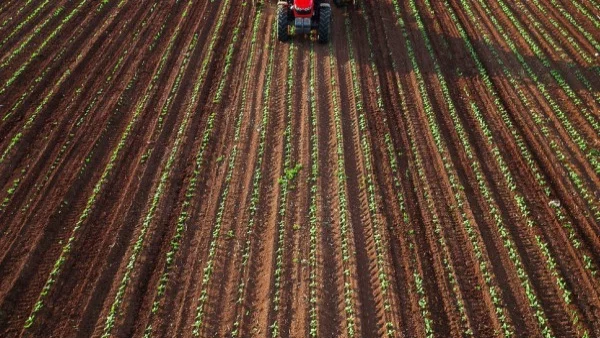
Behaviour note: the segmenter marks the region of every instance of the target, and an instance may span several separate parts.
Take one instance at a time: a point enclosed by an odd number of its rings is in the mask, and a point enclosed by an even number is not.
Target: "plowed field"
[[[276,3],[245,0],[69,0],[5,0],[0,3],[0,337],[488,337],[600,337],[600,1],[559,0],[361,0],[359,5],[333,9],[332,42],[323,46],[312,36],[296,36],[286,44],[276,40]]]

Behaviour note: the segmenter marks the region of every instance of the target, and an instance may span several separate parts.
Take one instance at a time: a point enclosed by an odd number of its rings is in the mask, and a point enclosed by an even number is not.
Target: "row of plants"
[[[575,92],[558,70],[554,68],[549,59],[544,53],[542,49],[536,41],[532,37],[511,10],[509,6],[503,1],[499,1],[499,5],[502,10],[510,20],[513,25],[517,30],[522,38],[526,41],[528,45],[535,55],[548,70],[558,85],[574,104],[579,108],[579,112],[581,112],[596,133],[600,133],[600,125],[595,117],[584,104],[580,98]]]
[[[596,39],[593,32],[588,31],[572,16],[570,12],[563,7],[560,3],[555,0],[550,0],[550,4],[561,13],[561,15],[569,21],[569,23],[579,31],[595,49],[598,52],[600,52],[600,45]]]
[[[488,134],[488,144],[493,145],[492,152],[504,177],[505,183],[509,190],[513,192],[512,196],[516,207],[520,212],[521,217],[530,228],[536,228],[537,226],[530,217],[531,212],[524,197],[517,192],[517,186],[506,163],[500,157],[500,152],[491,139],[491,134]],[[544,257],[546,269],[554,277],[556,285],[560,291],[567,306],[571,303],[569,296],[571,292],[567,290],[567,286],[563,278],[556,269],[556,264],[554,259],[547,248],[547,244],[542,242],[540,236],[534,234],[536,230],[532,229],[529,233],[534,237],[537,245],[537,249]],[[543,317],[542,309],[535,309],[540,307],[533,290],[531,286],[522,279],[527,275],[521,263],[516,264],[518,274],[522,281],[526,291],[530,304],[538,304],[537,306],[532,306],[544,335],[550,335],[550,329],[547,325],[547,319]],[[483,66],[479,60],[475,58],[476,54],[466,36],[463,29],[457,24],[455,14],[451,13],[452,18],[459,29],[468,48],[476,62],[485,84],[496,99],[498,95],[495,93]],[[518,250],[509,247],[509,252],[512,257],[519,258]],[[468,4],[463,4],[463,7],[468,14],[472,16],[472,11]],[[500,233],[503,237],[508,234],[508,230],[503,227],[499,227]],[[576,312],[570,312],[574,325],[578,321]],[[510,73],[502,63],[504,74],[512,80],[512,77]],[[516,82],[512,84],[519,90],[520,89]],[[483,118],[477,118],[481,125]],[[479,26],[478,31],[483,32],[482,28]],[[497,100],[496,107],[501,107]],[[540,180],[542,178],[536,175],[536,179]],[[508,117],[502,117],[506,121]],[[514,129],[511,124],[510,130]],[[478,25],[480,23],[473,21]],[[527,163],[533,163],[531,160]],[[492,46],[488,43],[488,47]],[[521,145],[518,146],[522,149]]]
[[[354,287],[351,283],[353,277],[356,272],[351,269],[351,263],[352,255],[351,251],[352,231],[349,226],[348,194],[347,191],[347,177],[345,172],[344,139],[342,128],[341,108],[340,105],[341,100],[336,70],[337,67],[332,45],[329,43],[329,67],[331,76],[330,83],[330,92],[333,117],[335,129],[336,149],[336,164],[335,181],[337,185],[338,211],[339,221],[340,246],[342,257],[341,265],[343,272],[343,299],[344,313],[346,321],[345,326],[347,337],[355,337],[357,333],[356,303]]]
[[[484,9],[496,27],[498,32],[502,34],[512,50],[519,60],[522,66],[550,105],[555,114],[559,119],[563,127],[575,142],[579,148],[585,155],[595,172],[600,174],[600,162],[597,155],[593,151],[586,140],[582,136],[559,106],[555,100],[547,90],[544,84],[540,82],[537,76],[526,62],[512,41],[491,13],[488,7],[484,5]],[[557,152],[558,148],[556,141],[552,140],[548,143],[557,154],[558,159],[563,162],[566,170],[571,172],[570,176],[577,175],[574,180],[571,176],[571,181],[577,188],[581,196],[592,196],[585,190],[590,189],[584,186],[584,182],[575,171],[572,165],[568,164],[564,155]],[[492,53],[499,54],[494,46],[489,43],[489,37],[484,34],[488,47]],[[512,74],[507,74],[507,77],[519,91],[517,83]],[[548,129],[542,128],[541,130],[546,137],[550,137]],[[521,101],[527,104],[528,101],[525,95],[521,95]],[[537,113],[535,109],[531,108],[530,111]],[[506,69],[503,63],[501,66]],[[539,123],[544,122],[539,119]],[[587,203],[590,204],[589,198]]]
[[[538,10],[560,34],[566,41],[564,44],[565,47],[573,48],[577,55],[583,59],[588,65],[592,65],[595,61],[595,57],[593,56],[584,49],[574,35],[554,18],[548,11],[546,7],[542,6],[538,0],[531,0]],[[579,69],[575,67],[577,77],[582,83],[586,84],[586,89],[593,88],[587,86],[586,81],[589,81],[581,75]],[[594,97],[599,104],[600,102],[600,93],[591,89],[590,92]],[[600,76],[600,69],[597,67],[592,67],[592,71],[597,75]],[[532,19],[537,28],[538,21]]]
[[[20,55],[21,52],[28,46],[32,39],[38,36],[43,29],[50,23],[55,19],[59,17],[64,11],[64,7],[60,6],[54,10],[51,15],[45,18],[45,20],[36,25],[31,33],[26,36],[18,45],[18,46],[2,57],[2,61],[0,64],[0,69],[7,67],[14,58]],[[13,34],[9,34],[7,37],[0,42],[0,48],[4,46],[8,40],[14,36]],[[18,32],[14,32],[15,34]]]
[[[241,127],[244,114],[244,110],[240,110],[239,114],[236,116],[233,143],[234,144],[229,155],[227,166],[227,170],[223,184],[224,187],[220,195],[216,218],[213,226],[209,245],[208,246],[208,253],[202,275],[202,279],[200,283],[200,293],[192,330],[193,336],[199,337],[204,323],[205,306],[209,297],[208,293],[212,280],[213,271],[216,263],[215,259],[219,248],[219,242],[221,237],[224,215],[228,200],[233,174],[236,164],[241,131]],[[223,5],[223,10],[220,15],[217,24],[215,32],[220,31],[225,19],[228,15],[228,10],[230,7],[230,1],[228,0]],[[239,28],[243,20],[238,20],[236,26],[233,31],[232,40],[230,43],[229,48],[238,41]],[[219,34],[214,34],[208,49],[213,58],[212,52],[214,47],[215,39]],[[228,69],[224,68],[220,78],[225,77]],[[247,5],[245,1],[241,5],[243,6]],[[203,70],[208,68],[203,67]]]
[[[574,5],[578,12],[580,13],[593,23],[594,26],[598,29],[600,29],[600,18],[597,16],[589,12],[589,10],[584,6],[578,2],[576,1],[572,1],[571,4]]]
[[[8,34],[5,37],[0,43],[0,48],[2,48],[6,43],[6,42],[12,38],[21,31],[21,29],[33,19],[37,19],[37,16],[45,7],[50,1],[51,0],[46,0],[41,4],[23,20],[19,22],[19,24]],[[57,10],[61,9],[63,7],[59,7]],[[18,15],[18,12],[15,14]]]
[[[266,144],[267,128],[269,122],[271,93],[271,87],[273,74],[275,55],[276,22],[274,19],[274,24],[272,28],[267,49],[268,53],[268,59],[266,67],[265,83],[262,95],[262,115],[258,129],[260,134],[258,142],[257,159],[254,169],[252,179],[252,191],[250,196],[249,215],[246,231],[244,235],[244,246],[242,250],[241,260],[240,276],[236,292],[237,296],[236,303],[236,317],[232,326],[231,337],[237,337],[241,336],[241,326],[246,314],[244,307],[248,285],[250,263],[250,259],[252,252],[253,236],[258,214],[258,206],[260,199],[260,189]],[[259,11],[255,18],[251,50],[247,65],[247,75],[249,73],[257,41],[257,27],[259,27],[261,20],[262,12]],[[244,86],[243,98],[245,97],[248,87]]]
[[[494,307],[494,316],[501,327],[504,336],[514,336],[514,328],[508,319],[506,311],[506,305],[502,299],[501,290],[498,286],[496,278],[490,268],[492,264],[480,233],[477,229],[476,224],[472,224],[472,218],[471,211],[464,207],[468,202],[463,189],[458,180],[456,170],[450,160],[448,171],[450,181],[454,196],[457,202],[458,208],[461,214],[461,222],[471,243],[475,257],[478,261],[479,269],[485,283],[484,289],[490,298]],[[447,106],[448,111],[453,123],[453,127],[456,132],[465,153],[474,171],[480,186],[483,175],[479,169],[478,160],[471,145],[464,127],[458,116],[457,110],[450,94],[450,90],[434,52],[433,47],[425,29],[422,19],[418,13],[414,1],[410,0],[410,5],[412,12],[416,19],[417,26],[422,36],[429,54],[433,62],[435,73],[441,89],[442,94]],[[425,0],[425,4],[430,13],[434,13],[429,0]],[[488,190],[482,195],[489,194]]]
[[[129,283],[131,276],[143,247],[145,238],[166,188],[171,174],[173,166],[179,154],[179,150],[185,138],[184,135],[190,119],[196,110],[195,106],[200,87],[204,82],[204,78],[200,77],[195,82],[193,93],[175,137],[174,143],[170,149],[170,154],[161,170],[160,178],[151,200],[147,211],[143,221],[136,241],[131,252],[122,278],[107,316],[102,337],[106,338],[110,336],[116,320],[120,311],[120,307],[124,297],[125,291]],[[187,50],[183,61],[180,67],[179,74],[183,74],[187,67],[189,60],[194,53],[198,40],[198,34],[195,34]],[[163,110],[169,103],[166,100]],[[178,85],[175,82],[174,87]]]
[[[600,164],[598,155],[593,153],[593,149],[589,149],[589,152],[585,152],[588,148],[588,144],[581,136],[577,130],[570,121],[567,116],[560,108],[550,94],[546,90],[544,84],[539,82],[536,76],[518,52],[514,44],[498,24],[495,17],[491,13],[487,5],[483,4],[486,13],[495,24],[501,34],[502,34],[518,57],[523,67],[536,83],[538,88],[542,93],[561,121],[569,134],[576,140],[579,147],[584,153],[596,172],[600,174]],[[574,168],[568,162],[565,155],[560,149],[556,141],[551,138],[551,133],[545,125],[544,119],[540,116],[536,109],[530,107],[532,115],[538,124],[542,126],[541,131],[550,141],[549,143],[555,152],[557,156],[569,174],[571,181],[576,187],[579,193],[587,203],[596,218],[600,219],[600,211],[594,198],[591,192]],[[507,75],[508,79],[516,86],[517,84],[512,75]],[[520,95],[524,103],[528,105],[528,101],[525,95]],[[497,53],[493,46],[489,46],[493,53]]]
[[[436,238],[441,252],[440,260],[445,271],[455,309],[458,313],[460,317],[460,324],[463,334],[469,336],[473,334],[470,321],[466,314],[466,310],[463,297],[456,281],[457,277],[447,243],[439,220],[437,208],[433,203],[432,194],[432,189],[426,176],[422,157],[416,144],[416,132],[410,115],[406,115],[407,129],[413,157],[416,167],[417,175],[423,188],[423,197],[426,202],[426,208],[433,224],[433,238]],[[423,75],[418,64],[416,53],[408,32],[406,24],[402,18],[399,10],[395,11],[396,19],[396,24],[401,30],[412,71],[416,79],[416,83],[419,95],[423,103],[423,109],[429,124],[430,134],[433,138],[439,154],[447,154],[447,150],[443,142],[439,128],[435,122],[435,113],[428,93]],[[442,160],[446,173],[449,174],[449,170],[448,155],[443,155]],[[417,292],[424,293],[418,287]],[[450,184],[457,184],[455,179]],[[399,6],[394,6],[395,9],[399,9]]]
[[[563,127],[568,134],[588,160],[596,173],[600,173],[600,165],[599,156],[593,153],[588,141],[582,136],[580,132],[573,124],[566,113],[563,110],[552,95],[547,89],[545,85],[527,62],[516,45],[493,14],[490,9],[485,3],[480,1],[480,3],[486,14],[492,22],[497,30],[503,37],[505,41],[518,60],[529,77],[534,83],[539,91],[544,97],[550,106],[555,115],[560,121]]]
[[[423,285],[423,276],[421,262],[418,252],[418,245],[415,239],[416,232],[412,227],[413,222],[410,217],[405,201],[406,192],[401,182],[401,178],[403,174],[400,170],[398,162],[403,153],[395,147],[390,133],[388,129],[384,137],[389,160],[389,165],[393,174],[392,178],[394,187],[396,190],[396,201],[399,207],[402,218],[398,228],[401,230],[408,244],[410,267],[412,273],[413,283],[408,284],[411,293],[417,296],[417,302],[420,312],[421,319],[420,323],[424,329],[425,336],[430,337],[434,337],[433,326],[433,322],[425,288]],[[401,111],[404,116],[407,116],[409,109],[404,88],[398,78],[396,78],[396,91],[400,98],[399,102]],[[371,51],[370,55],[374,77],[377,77],[378,73],[377,68],[373,60],[373,49],[372,42],[369,34],[369,44],[371,47]],[[390,60],[394,74],[401,74],[395,59],[390,54]],[[383,31],[388,50],[390,39],[385,26]],[[396,14],[400,13],[400,9],[398,1],[393,1],[393,7]],[[379,106],[384,109],[382,100],[378,99]],[[407,169],[405,179],[409,179]],[[377,89],[378,95],[380,98],[380,89]]]
[[[503,104],[501,99],[493,84],[489,75],[474,48],[465,30],[462,26],[451,6],[445,0],[444,4],[465,45],[468,52],[475,63],[480,77],[487,90],[487,92],[493,99],[493,103],[503,122],[512,137],[512,141],[516,146],[532,173],[538,186],[542,189],[545,195],[550,199],[552,191],[537,162],[535,161],[531,152],[527,146],[517,127],[513,124],[512,120]],[[567,230],[569,239],[577,250],[582,246],[582,242],[573,228],[572,224],[565,216],[564,206],[555,204],[550,205],[563,226]],[[510,73],[496,53],[495,55],[503,68],[503,71],[509,80],[513,79]],[[524,94],[515,81],[511,82],[518,90],[521,99],[526,99]],[[495,153],[500,154],[499,150],[492,152]],[[481,128],[485,131],[487,129]]]
[[[309,336],[314,338],[318,336],[318,328],[319,324],[318,315],[318,290],[317,286],[318,280],[318,262],[317,258],[318,254],[319,232],[319,223],[320,223],[318,207],[319,199],[319,153],[318,148],[319,142],[318,127],[319,123],[317,103],[314,96],[317,92],[316,79],[317,75],[316,68],[316,56],[314,50],[314,42],[311,42],[311,47],[309,56],[310,60],[309,79],[309,93],[314,93],[309,96],[310,104],[310,110],[309,123],[311,132],[310,139],[310,158],[311,164],[309,180],[310,188],[309,223],[309,256],[308,260],[309,268]]]
[[[0,25],[0,31],[1,31],[5,28],[7,24],[20,14],[33,0],[28,0],[24,3],[18,8],[15,15],[10,15],[7,11],[11,9],[11,5],[12,7],[14,1],[12,0],[7,0],[0,4],[0,14],[7,16],[4,20]]]
[[[83,7],[87,2],[87,0],[82,0],[69,14],[62,19],[60,23],[41,43],[37,48],[14,72],[5,82],[0,89],[0,95],[4,94],[12,85],[25,71],[32,62],[42,53],[44,49],[62,30],[67,23],[80,12]],[[20,52],[20,49],[16,49],[16,55],[14,51],[0,66],[0,69],[5,68],[10,60]],[[56,10],[54,15],[58,15],[62,11],[62,7]]]
[[[283,157],[283,173],[278,181],[280,189],[279,194],[279,204],[277,228],[277,236],[274,277],[273,276],[272,307],[275,319],[270,326],[272,337],[280,337],[279,317],[278,317],[281,300],[281,291],[282,277],[285,273],[284,258],[286,226],[286,217],[288,209],[288,197],[289,193],[292,188],[293,182],[301,168],[300,164],[294,165],[292,162],[292,149],[293,145],[292,132],[292,117],[294,110],[294,104],[299,104],[293,101],[295,81],[299,81],[299,79],[295,79],[294,65],[295,59],[295,46],[292,41],[289,46],[289,50],[287,58],[287,71],[285,101],[286,105],[286,122],[283,137],[284,154]]]
[[[37,313],[43,308],[46,297],[54,285],[58,276],[61,272],[64,264],[73,249],[74,243],[81,228],[88,219],[102,191],[105,184],[112,173],[119,157],[133,131],[134,126],[137,122],[141,114],[145,109],[158,86],[158,80],[165,70],[167,62],[172,52],[177,38],[181,30],[181,21],[180,21],[163,52],[158,65],[151,80],[143,92],[144,94],[138,100],[133,113],[129,121],[120,137],[116,147],[112,150],[110,158],[101,175],[94,185],[92,193],[87,200],[84,208],[71,232],[70,236],[66,242],[48,277],[32,311],[25,323],[24,328],[29,328],[34,324]],[[134,88],[125,88],[128,89],[136,89]]]
[[[24,132],[31,127],[41,111],[54,96],[54,95],[69,78],[73,69],[74,69],[84,60],[84,55],[80,53],[73,64],[68,67],[62,74],[62,75],[50,89],[29,117],[25,119],[25,123],[13,137],[0,158],[0,164],[5,161],[8,155],[19,141],[20,142]],[[22,95],[3,118],[4,121],[11,117],[23,103],[26,97],[29,96],[33,89],[39,82],[43,80],[52,64],[42,71],[42,72]],[[64,46],[56,56],[53,61],[58,62],[65,54],[66,46]],[[0,91],[0,95],[2,94],[2,90],[9,88],[4,86]],[[75,93],[77,97],[81,91],[77,91]],[[121,0],[125,2],[129,0]],[[95,33],[99,34],[99,30]],[[59,66],[61,64],[55,64]]]
[[[573,178],[573,180],[576,184],[579,190],[581,196],[585,199],[597,220],[600,220],[600,211],[594,197],[588,189],[580,186],[577,182],[581,182],[581,180],[575,172]],[[560,50],[550,35],[541,27],[538,22],[533,19],[530,12],[519,3],[519,7],[528,17],[535,27],[539,29],[544,37],[554,48],[557,53]],[[584,85],[588,92],[593,94],[600,99],[600,92],[593,90],[591,83],[584,76],[578,69],[573,69],[573,65],[569,63],[570,68],[576,75],[583,85]],[[595,118],[587,108],[583,107],[581,109],[594,128],[594,129],[598,128],[597,118]],[[579,98],[575,96],[574,92],[569,87],[564,89],[575,104],[580,105],[584,105]],[[561,79],[559,83],[563,83],[565,81]],[[538,120],[542,120],[540,117]],[[561,157],[560,153],[558,153]]]
[[[593,90],[593,86],[589,80],[581,71],[579,67],[577,67],[575,61],[570,56],[566,54],[564,48],[558,44],[556,40],[553,38],[552,34],[547,31],[540,21],[536,19],[526,6],[522,3],[519,2],[515,4],[519,10],[526,15],[529,21],[537,31],[552,48],[555,54],[560,55],[563,60],[567,61],[566,64],[570,72],[574,73],[579,82],[584,86],[588,93],[592,94],[599,103],[600,101],[600,93]],[[550,18],[553,24],[561,33],[570,37],[563,26],[557,26],[557,22]],[[576,48],[580,48],[580,47],[576,40],[571,38],[569,45],[572,43]],[[573,96],[572,90],[568,95]]]
[[[66,139],[45,174],[41,181],[35,185],[33,195],[39,194],[43,186],[48,182],[50,178],[55,172],[74,140],[76,136],[77,131],[87,118],[92,110],[97,104],[105,92],[112,82],[118,70],[122,68],[123,62],[128,53],[129,49],[123,49],[118,57],[116,57],[116,61],[109,74],[91,99],[85,109],[79,114],[75,123],[68,133]],[[73,105],[78,99],[83,90],[85,84],[82,84],[75,90],[70,102],[64,111],[70,111],[74,109]],[[149,19],[147,16],[133,33],[133,41],[137,41],[137,38]],[[28,165],[26,168],[22,169],[20,178],[14,179],[22,182],[28,173],[30,168]],[[30,208],[30,202],[34,197],[32,195],[26,205],[21,208],[21,212],[24,213]],[[7,194],[3,202],[9,203],[13,194]],[[88,155],[81,168],[85,169],[90,159]],[[18,186],[18,182],[17,185],[12,187],[13,193]],[[42,81],[39,77],[35,82]],[[155,8],[157,1],[151,7]]]
[[[395,325],[396,320],[393,317],[391,296],[388,292],[390,287],[389,267],[387,265],[387,261],[386,248],[390,247],[383,237],[383,232],[378,215],[379,206],[376,200],[376,188],[374,178],[371,147],[369,142],[368,127],[365,109],[365,105],[362,99],[362,90],[356,63],[357,63],[351,35],[351,26],[349,16],[346,16],[345,24],[346,28],[346,37],[349,53],[349,60],[354,98],[358,120],[360,143],[360,147],[365,166],[366,174],[362,178],[362,183],[366,188],[368,203],[369,214],[371,221],[371,227],[376,255],[376,268],[375,273],[378,279],[380,289],[382,294],[386,328],[385,329],[386,335],[390,337],[394,335],[397,329]],[[381,104],[380,88],[378,88],[378,102]]]
[[[116,319],[119,314],[120,305],[123,299],[124,293],[128,284],[138,256],[142,248],[144,239],[162,197],[171,173],[172,168],[178,154],[179,148],[184,139],[184,134],[195,107],[194,106],[198,92],[198,86],[203,82],[199,78],[195,84],[193,93],[190,103],[185,111],[183,119],[177,132],[173,146],[171,148],[171,153],[162,169],[158,187],[156,188],[145,217],[139,234],[129,258],[129,263],[126,267],[125,273],[120,284],[109,312],[106,322],[103,335],[107,337],[109,336]],[[159,133],[162,131],[164,117],[170,110],[172,102],[179,89],[182,78],[188,66],[189,61],[195,52],[198,40],[197,32],[193,37],[188,47],[183,60],[179,69],[178,74],[167,99],[163,105],[161,112],[157,120],[156,129]],[[190,2],[184,12],[183,17],[185,17],[191,3]],[[148,157],[151,153],[146,153],[144,156]],[[212,123],[207,125],[211,127]]]

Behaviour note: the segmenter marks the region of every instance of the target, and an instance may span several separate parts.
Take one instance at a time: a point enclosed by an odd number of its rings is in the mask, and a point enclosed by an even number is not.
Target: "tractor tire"
[[[288,8],[283,6],[279,6],[278,9],[277,13],[278,23],[278,40],[282,42],[286,42],[289,40],[288,19]]]
[[[330,39],[331,27],[332,17],[332,13],[331,8],[329,4],[321,4],[320,9],[319,18],[318,33],[318,41],[321,43],[328,43]]]

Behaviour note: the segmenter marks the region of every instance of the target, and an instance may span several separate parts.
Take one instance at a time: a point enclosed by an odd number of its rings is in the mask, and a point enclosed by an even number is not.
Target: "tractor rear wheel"
[[[288,10],[287,6],[279,6],[278,9],[277,13],[278,23],[278,40],[284,42],[288,41],[289,39],[288,24]]]
[[[331,8],[329,4],[321,4],[320,7],[319,19],[318,34],[318,41],[321,43],[325,43],[329,42],[330,38],[331,25],[332,19],[332,13]]]

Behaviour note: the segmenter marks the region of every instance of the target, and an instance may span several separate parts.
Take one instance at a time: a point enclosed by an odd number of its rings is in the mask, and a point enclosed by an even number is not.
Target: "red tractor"
[[[312,30],[316,30],[319,43],[325,43],[329,42],[331,29],[332,15],[330,4],[320,0],[287,0],[278,2],[278,39],[284,42],[289,40],[289,28],[293,25],[295,30],[295,34],[310,34]]]

